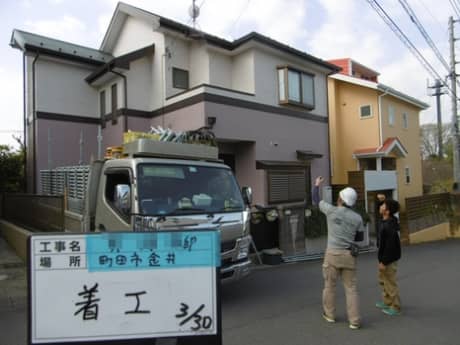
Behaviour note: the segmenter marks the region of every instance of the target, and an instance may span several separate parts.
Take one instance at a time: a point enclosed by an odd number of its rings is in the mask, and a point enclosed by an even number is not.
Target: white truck
[[[187,230],[210,228],[218,228],[221,233],[221,280],[226,281],[237,280],[248,274],[250,263],[249,252],[251,241],[249,228],[250,218],[251,189],[247,186],[240,189],[230,168],[219,160],[217,148],[211,146],[157,141],[146,139],[139,139],[124,145],[124,158],[96,161],[88,168],[89,176],[85,177],[85,186],[82,230],[87,231],[156,231],[176,229]]]

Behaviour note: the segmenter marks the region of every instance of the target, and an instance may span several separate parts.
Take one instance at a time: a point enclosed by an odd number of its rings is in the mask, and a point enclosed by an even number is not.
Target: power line
[[[433,67],[425,58],[398,26],[378,3],[376,0],[366,0],[382,19],[405,45],[418,60],[430,75],[435,79],[444,80],[437,72]],[[457,97],[448,84],[444,85],[447,87],[451,95],[455,98]]]
[[[240,12],[238,16],[231,26],[231,31],[233,31],[235,29],[236,25],[248,7],[251,0],[247,0],[246,4],[245,5]]]
[[[449,1],[451,5],[454,10],[455,14],[456,12],[457,17],[460,17],[460,10],[458,6],[453,0],[449,0]]]
[[[412,21],[418,29],[424,38],[427,43],[443,65],[446,69],[449,74],[450,72],[450,67],[448,63],[444,58],[439,50],[434,43],[429,35],[426,31],[414,12],[406,0],[399,0],[399,2],[406,12]]]
[[[444,25],[439,21],[439,19],[434,16],[433,12],[429,10],[426,4],[422,0],[418,0],[419,2],[424,8],[427,12],[439,26],[440,27],[442,32],[448,34],[448,29],[444,29]],[[447,42],[447,37],[446,40]]]

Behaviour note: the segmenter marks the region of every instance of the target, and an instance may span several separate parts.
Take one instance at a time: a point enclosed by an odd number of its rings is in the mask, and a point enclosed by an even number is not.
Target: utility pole
[[[442,122],[441,109],[440,96],[446,93],[441,88],[443,85],[439,79],[436,79],[434,86],[428,86],[429,89],[434,89],[434,93],[430,93],[429,95],[432,96],[436,96],[437,114],[437,120],[438,140],[438,155],[439,159],[443,159],[443,153],[442,132]]]
[[[452,15],[449,19],[449,31],[450,53],[450,63],[452,98],[452,120],[453,134],[452,138],[453,142],[453,177],[454,183],[453,187],[454,191],[459,191],[460,180],[459,141],[458,115],[457,108],[457,93],[456,89],[457,79],[456,69],[455,50],[454,23],[459,21],[454,21]]]

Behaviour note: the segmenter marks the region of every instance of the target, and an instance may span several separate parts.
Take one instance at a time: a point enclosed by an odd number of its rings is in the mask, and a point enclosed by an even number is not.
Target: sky
[[[348,57],[380,73],[379,81],[430,105],[429,109],[420,114],[421,123],[436,123],[436,100],[428,95],[427,85],[435,84],[433,78],[377,14],[367,0],[195,0],[201,11],[196,24],[204,32],[230,40],[236,39],[250,32],[255,31],[324,60]],[[17,147],[13,135],[22,137],[23,124],[22,83],[22,52],[9,46],[12,30],[18,29],[94,48],[99,48],[117,3],[113,0],[0,0],[0,143]],[[448,21],[449,16],[457,18],[460,13],[460,0],[406,0],[430,37],[446,61],[450,61]],[[443,79],[447,76],[447,71],[428,45],[401,5],[401,0],[378,0],[381,6]],[[124,2],[191,26],[189,11],[192,0],[125,0]],[[441,97],[443,123],[451,122],[451,100],[446,94]],[[456,37],[460,37],[460,22],[455,27]],[[460,56],[460,40],[456,52]]]

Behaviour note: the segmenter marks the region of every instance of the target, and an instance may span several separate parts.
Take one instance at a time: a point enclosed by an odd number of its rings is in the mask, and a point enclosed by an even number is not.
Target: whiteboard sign
[[[29,277],[30,311],[29,344],[80,343],[91,341],[91,344],[108,341],[137,339],[141,340],[174,337],[207,336],[207,344],[214,344],[211,339],[220,339],[220,308],[217,287],[219,277],[217,268],[220,264],[220,238],[218,230],[195,231],[147,232],[76,234],[64,234],[34,235],[29,238]]]

